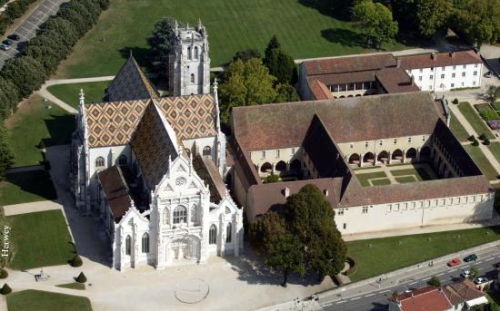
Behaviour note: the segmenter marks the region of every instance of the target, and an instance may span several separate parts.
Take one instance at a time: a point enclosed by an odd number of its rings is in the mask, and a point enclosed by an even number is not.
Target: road
[[[0,50],[0,69],[4,66],[5,61],[18,55],[25,49],[29,40],[36,36],[36,33],[40,25],[44,23],[49,17],[55,15],[58,11],[61,4],[70,0],[43,0],[32,12],[28,17],[20,17],[26,19],[12,32],[18,34],[21,38],[18,42],[14,43],[11,49],[7,51]]]
[[[342,297],[342,295],[338,295],[320,300],[320,304],[325,311],[342,311],[387,310],[388,300],[394,291],[402,292],[407,289],[419,288],[427,285],[426,283],[433,274],[440,278],[442,285],[448,284],[461,279],[460,274],[462,269],[466,269],[471,265],[468,263],[463,263],[459,266],[450,268],[443,263],[439,263],[425,270],[413,275],[409,274],[398,280],[384,280],[380,285],[380,290],[378,284],[373,284],[373,291],[361,293],[347,297]],[[500,251],[498,247],[494,247],[477,254],[478,260],[474,264],[478,269],[481,275],[490,278],[488,279],[496,278],[496,272],[493,264],[500,262]]]

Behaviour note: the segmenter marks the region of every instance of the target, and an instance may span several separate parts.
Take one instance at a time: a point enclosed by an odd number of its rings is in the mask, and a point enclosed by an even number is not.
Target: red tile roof
[[[399,93],[419,91],[420,89],[408,75],[403,68],[384,68],[376,72],[376,77],[380,84],[385,90],[388,93]]]
[[[104,193],[112,214],[117,224],[130,208],[132,203],[132,199],[129,195],[129,190],[126,182],[121,170],[118,166],[113,166],[98,173],[98,178],[101,184]]]
[[[398,296],[395,300],[400,303],[402,311],[440,311],[451,310],[453,307],[446,297],[443,292],[434,287],[427,287],[412,291],[412,293],[406,293]]]
[[[431,56],[434,54],[424,54],[404,56],[400,58],[401,60],[401,67],[409,70],[414,69],[432,68],[459,65],[465,65],[469,64],[482,63],[481,59],[477,53],[473,50],[466,51],[462,51],[441,53],[436,53],[434,57]]]
[[[397,64],[396,58],[390,53],[384,54],[366,55],[347,57],[342,57],[327,59],[307,61],[303,62],[308,76],[315,75],[321,75],[335,73],[351,73],[357,71],[371,71],[387,67],[396,66]]]
[[[328,99],[332,99],[333,97],[330,90],[327,88],[325,84],[316,79],[313,79],[309,84],[310,89],[316,100]]]

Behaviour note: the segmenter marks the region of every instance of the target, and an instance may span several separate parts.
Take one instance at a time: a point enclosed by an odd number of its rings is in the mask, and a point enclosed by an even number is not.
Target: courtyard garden
[[[476,164],[481,170],[488,180],[496,180],[497,178],[497,174],[495,169],[489,161],[481,150],[481,149],[476,146],[468,145],[464,145],[463,147],[468,153]]]
[[[485,137],[491,140],[495,138],[495,137],[486,124],[481,118],[480,116],[468,102],[462,102],[457,106],[463,115],[478,134],[484,133]]]
[[[85,96],[85,103],[101,102],[105,91],[110,81],[105,81],[103,82],[80,83],[72,84],[62,84],[50,86],[47,90],[55,96],[66,103],[77,109],[79,108],[79,94],[81,89],[83,89]]]
[[[354,259],[358,267],[357,272],[350,276],[352,281],[357,281],[386,273],[391,271],[439,257],[451,253],[466,249],[486,243],[495,241],[500,238],[500,227],[493,227],[454,231],[405,236],[394,237],[347,242],[348,250],[348,256]]]
[[[454,114],[450,110],[451,114],[450,129],[454,134],[457,139],[462,142],[468,141],[467,140],[469,136],[470,136],[462,125],[457,119]]]
[[[61,211],[57,210],[48,211],[23,214],[7,217],[11,227],[11,237],[14,248],[14,256],[9,266],[13,269],[22,270],[46,266],[67,264],[74,256],[74,248],[66,221]]]
[[[434,172],[430,165],[423,163],[415,165],[409,163],[403,164],[397,163],[399,164],[385,166],[385,171],[380,167],[364,168],[355,170],[356,176],[363,187],[372,186],[389,185],[392,183],[396,184],[401,183],[406,183],[430,180],[435,179],[436,177]],[[375,172],[366,172],[371,169],[375,170]]]
[[[6,174],[5,180],[0,183],[0,206],[47,200],[54,200],[58,198],[52,182],[50,178],[49,173],[43,170],[35,170],[33,171],[28,171]]]
[[[68,59],[62,62],[57,73],[58,77],[70,78],[115,75],[131,52],[141,65],[144,66],[148,49],[147,39],[151,34],[155,23],[166,16],[174,17],[195,27],[200,17],[209,35],[211,66],[216,67],[228,63],[237,51],[249,48],[255,48],[263,51],[271,36],[276,35],[284,48],[291,52],[292,56],[297,59],[362,53],[372,51],[363,47],[360,30],[353,27],[351,23],[336,18],[332,3],[328,1],[264,0],[251,1],[237,0],[226,1],[222,0],[203,1],[199,0],[146,0],[142,1],[116,0],[110,3],[109,9],[103,12],[96,26],[79,41]],[[382,45],[383,50],[400,50],[409,47],[397,42]],[[300,25],[295,28],[289,25]]]
[[[55,310],[62,311],[92,311],[90,300],[88,298],[63,294],[47,292],[35,290],[26,290],[18,292],[13,292],[7,296],[7,301],[8,311],[51,311]]]

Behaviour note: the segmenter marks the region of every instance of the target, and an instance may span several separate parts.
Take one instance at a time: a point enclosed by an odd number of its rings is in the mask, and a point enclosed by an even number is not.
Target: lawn
[[[490,180],[496,180],[497,172],[485,156],[479,147],[470,145],[466,145],[462,147],[464,147],[466,151],[467,151],[474,161],[478,166],[486,177]]]
[[[467,102],[462,102],[457,106],[463,115],[465,117],[476,132],[478,136],[483,133],[490,139],[494,139],[495,137],[490,130],[486,124],[477,113],[473,107]]]
[[[450,129],[454,134],[456,138],[460,141],[467,141],[467,139],[470,135],[465,129],[462,125],[457,119],[453,113],[451,113]]]
[[[36,171],[32,171],[13,173],[7,174],[5,180],[0,183],[0,206],[46,200],[54,200],[58,198],[52,182],[49,177],[49,174],[42,170],[38,170]]]
[[[255,0],[251,1],[239,0],[145,0],[141,1],[125,0],[114,0],[107,11],[103,12],[96,26],[77,43],[72,54],[60,66],[56,76],[67,78],[115,75],[131,52],[143,67],[148,49],[147,39],[151,34],[155,23],[164,17],[169,16],[195,26],[200,18],[206,27],[209,37],[211,64],[213,68],[229,62],[238,50],[253,48],[263,51],[272,36],[276,34],[283,47],[289,51],[295,59],[353,54],[374,51],[361,46],[359,31],[349,23],[332,17],[337,11],[333,11],[333,2],[326,0]],[[399,43],[392,43],[383,45],[383,50],[400,50],[408,47]]]
[[[495,160],[496,158],[499,164],[500,162],[500,143],[496,141],[493,141],[488,147],[495,157]]]
[[[414,175],[411,176],[397,177],[394,179],[399,183],[409,183],[418,181],[418,178]]]
[[[65,264],[74,257],[74,249],[71,237],[69,233],[66,221],[61,211],[57,210],[38,212],[6,217],[11,224],[11,236],[14,252],[13,260],[10,264],[10,268],[21,270],[39,267]]]
[[[66,144],[70,142],[71,135],[75,128],[76,123],[75,116],[68,113],[57,106],[48,102],[44,102],[39,96],[33,96],[28,100],[24,101],[16,113],[6,121],[6,126],[9,130],[10,134],[10,143],[14,156],[15,166],[22,166],[39,164],[43,159],[42,153],[38,147],[42,141],[47,146]],[[47,108],[50,104],[51,108]]]
[[[109,80],[104,82],[83,83],[71,84],[61,84],[52,86],[47,89],[48,91],[61,100],[65,102],[78,110],[79,104],[79,97],[80,89],[83,89],[85,96],[85,103],[98,102],[102,102],[102,97],[103,97],[105,88],[109,85]]]
[[[368,181],[371,179],[378,178],[382,178],[387,177],[385,173],[383,172],[373,172],[375,173],[371,173],[355,174],[362,186],[371,186],[370,182]]]
[[[356,281],[383,274],[391,271],[422,262],[451,253],[470,248],[482,244],[494,241],[500,239],[500,227],[493,227],[456,231],[454,231],[395,237],[347,242],[348,250],[348,256],[353,258],[358,263],[358,269],[356,273],[350,276],[351,280]]]
[[[55,310],[60,311],[92,311],[90,300],[88,298],[63,294],[47,292],[35,290],[23,290],[25,291],[15,292],[7,296],[7,305],[9,311],[51,311]]]
[[[419,168],[413,168],[398,170],[391,170],[391,174],[396,177],[412,175],[413,176],[419,181],[426,180],[431,180],[433,179],[429,174],[426,169],[422,167],[417,167]]]
[[[373,186],[377,186],[390,185],[391,183],[391,181],[390,180],[386,178],[381,178],[383,179],[375,179],[371,180],[371,182]]]

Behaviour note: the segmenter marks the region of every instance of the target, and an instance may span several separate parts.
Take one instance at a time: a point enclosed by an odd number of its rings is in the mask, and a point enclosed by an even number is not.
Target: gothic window
[[[126,240],[125,246],[126,250],[125,249],[126,255],[131,255],[131,239],[130,235],[127,235]]]
[[[232,238],[231,233],[232,235],[232,224],[230,223],[227,224],[226,233],[226,243],[231,243]]]
[[[144,233],[144,235],[142,237],[142,253],[149,253],[149,237],[148,233]]]
[[[103,157],[98,157],[96,160],[95,164],[97,168],[104,167],[105,165],[105,161]]]
[[[188,59],[192,59],[192,54],[191,47],[189,47],[187,48],[188,54]]]
[[[187,221],[187,210],[186,208],[182,206],[179,206],[175,208],[173,215],[173,223],[175,224],[182,223],[186,223]]]
[[[211,148],[209,146],[205,146],[207,147],[204,147],[203,152],[203,156],[210,156],[211,154]]]
[[[193,83],[194,85],[195,81],[195,75],[193,74],[192,73],[190,77],[191,83]]]
[[[126,165],[127,163],[127,157],[124,155],[120,155],[118,160],[118,164],[121,165]]]
[[[163,224],[167,225],[169,222],[169,211],[166,207],[163,211]]]
[[[216,244],[217,229],[215,225],[213,225],[210,227],[209,234],[209,244]]]
[[[194,58],[197,59],[199,58],[199,50],[197,46],[194,48]]]

